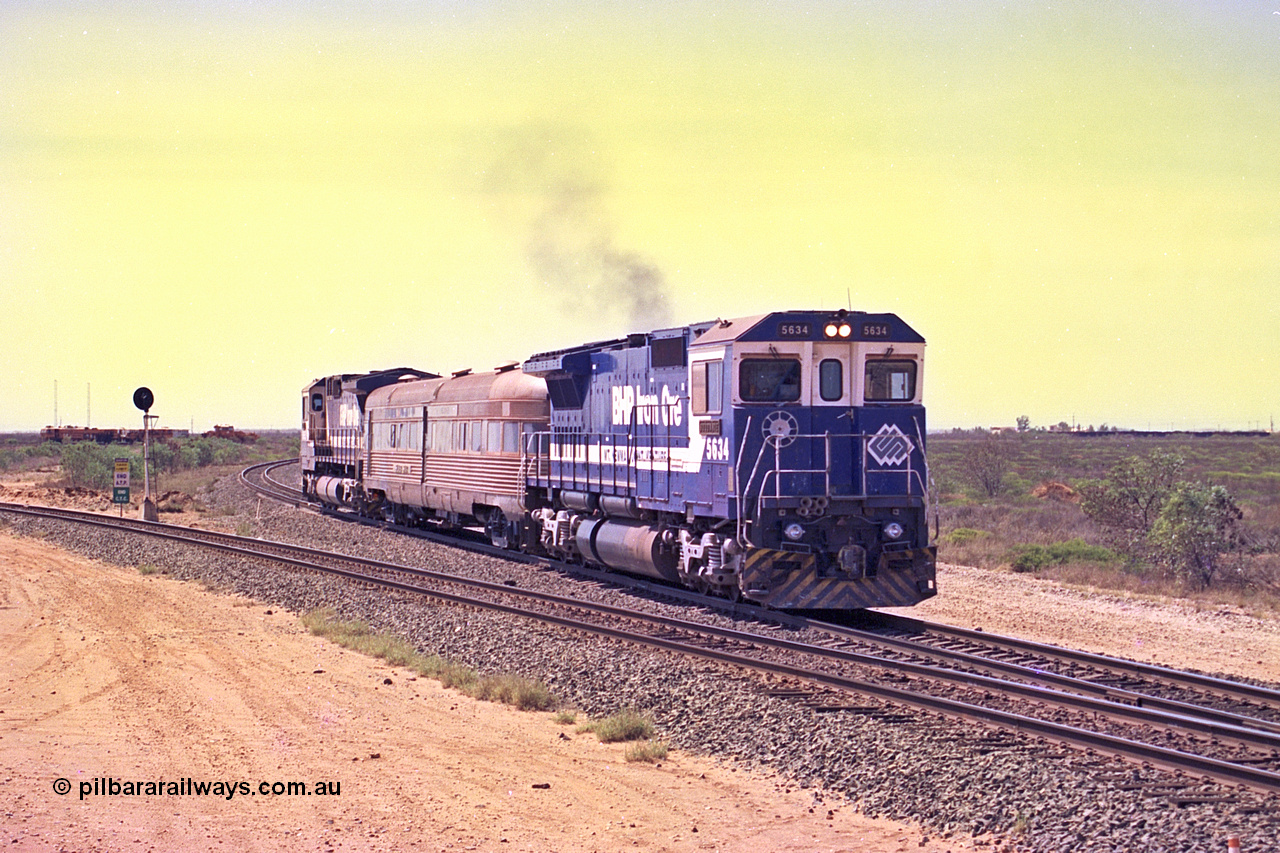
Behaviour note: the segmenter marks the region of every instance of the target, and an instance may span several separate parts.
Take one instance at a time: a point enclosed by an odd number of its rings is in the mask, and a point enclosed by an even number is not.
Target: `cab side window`
[[[694,363],[691,372],[691,407],[693,415],[702,415],[720,413],[722,406],[723,360],[715,360]]]

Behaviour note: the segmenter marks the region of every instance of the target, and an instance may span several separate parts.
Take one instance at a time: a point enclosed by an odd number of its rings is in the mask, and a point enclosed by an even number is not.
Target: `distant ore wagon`
[[[239,431],[230,425],[215,425],[213,430],[202,433],[204,437],[220,438],[242,443],[246,443],[256,441],[258,437],[256,433]]]
[[[96,442],[100,444],[109,444],[120,440],[122,430],[113,429],[67,426],[60,427],[46,426],[40,433],[42,440],[63,443],[86,442]]]

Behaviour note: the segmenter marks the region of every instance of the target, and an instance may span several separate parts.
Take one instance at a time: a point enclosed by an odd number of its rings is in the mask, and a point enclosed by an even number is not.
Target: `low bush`
[[[988,531],[965,527],[961,527],[950,531],[942,536],[941,540],[947,544],[956,545],[966,545],[983,538],[989,538],[993,535]]]
[[[539,682],[512,675],[502,675],[480,678],[474,697],[484,700],[500,702],[514,707],[520,710],[548,710],[556,704],[556,699],[546,686]]]
[[[1009,565],[1015,572],[1033,572],[1055,565],[1063,565],[1071,563],[1094,563],[1111,564],[1121,562],[1122,558],[1110,549],[1100,546],[1089,545],[1081,539],[1077,538],[1068,541],[1054,543],[1047,545],[1029,544],[1019,545],[1011,549],[1008,556]]]
[[[605,743],[626,741],[643,740],[653,736],[653,724],[635,709],[624,709],[608,717],[579,725],[577,732],[594,732],[600,741]]]

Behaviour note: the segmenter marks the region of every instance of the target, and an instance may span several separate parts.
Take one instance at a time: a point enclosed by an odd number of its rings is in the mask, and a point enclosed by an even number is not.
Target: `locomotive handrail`
[[[778,436],[766,436],[765,445],[774,445],[774,468],[765,471],[761,481],[761,492],[760,497],[764,497],[765,488],[771,474],[775,479],[774,499],[779,500],[784,497],[781,490],[781,478],[782,474],[815,475],[823,474],[824,480],[823,496],[831,499],[830,468],[831,451],[830,444],[831,432],[827,432],[822,435],[824,439],[824,466],[820,468],[786,468],[781,468],[781,443]],[[819,438],[817,434],[810,435],[798,435],[793,438]]]
[[[589,490],[594,487],[603,492],[608,485],[616,495],[622,489],[622,496],[668,500],[670,495],[672,470],[672,453],[679,436],[671,431],[673,417],[662,423],[658,414],[661,404],[646,404],[634,406],[627,434],[612,432],[561,432],[554,429],[528,434],[522,450],[522,471],[526,478],[545,480],[550,487]],[[642,408],[654,412],[649,424],[641,424],[635,412]],[[642,449],[649,452],[647,469],[639,467]],[[648,494],[642,493],[642,470],[647,471]],[[621,447],[627,452],[621,460],[617,451]],[[612,451],[606,463],[604,451],[606,447]],[[605,467],[613,468],[611,476],[606,476]],[[597,450],[597,458],[592,459],[592,449]],[[529,465],[531,456],[537,467]],[[666,404],[667,408],[674,410],[674,404]],[[619,467],[626,468],[622,478]],[[536,441],[544,435],[546,441]]]
[[[828,431],[821,434],[795,434],[784,437],[793,441],[822,439],[824,467],[800,468],[781,468],[781,442],[778,436],[766,436],[758,451],[750,475],[737,494],[739,527],[742,523],[744,505],[753,504],[758,513],[760,501],[770,498],[776,501],[789,497],[818,496],[783,493],[781,479],[783,474],[805,475],[824,475],[823,498],[832,499],[831,478],[831,441],[834,435]],[[835,438],[857,439],[861,445],[860,492],[847,497],[868,497],[867,479],[869,474],[896,475],[906,478],[905,496],[924,496],[929,494],[922,472],[913,465],[910,456],[906,459],[906,467],[901,469],[872,466],[869,456],[869,444],[877,435],[868,433],[835,434]],[[761,465],[767,458],[766,450],[773,446],[773,465],[765,469],[759,479],[758,491],[754,490],[757,474],[761,474]],[[769,495],[768,484],[771,477],[774,481],[773,493]],[[737,465],[742,463],[741,449]],[[750,417],[746,428],[750,429]]]

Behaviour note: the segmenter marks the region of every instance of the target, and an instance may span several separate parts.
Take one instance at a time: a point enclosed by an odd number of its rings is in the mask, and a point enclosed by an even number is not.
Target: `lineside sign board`
[[[114,458],[113,504],[128,504],[130,499],[130,464],[128,458]]]

